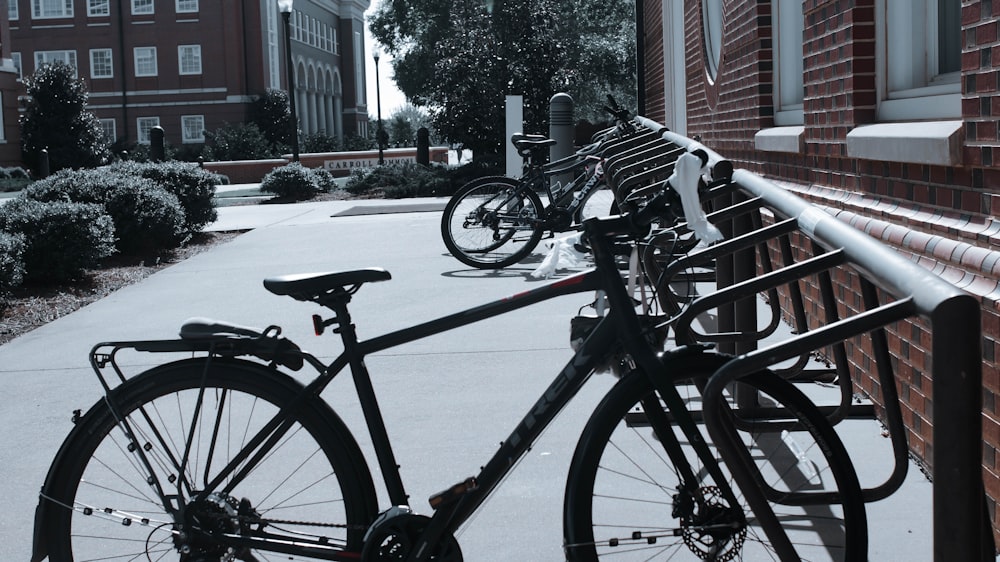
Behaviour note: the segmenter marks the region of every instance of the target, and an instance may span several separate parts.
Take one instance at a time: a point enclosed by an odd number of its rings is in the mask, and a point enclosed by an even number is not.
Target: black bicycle
[[[867,548],[866,515],[857,476],[841,441],[815,405],[790,383],[765,369],[740,380],[760,393],[767,414],[758,416],[724,405],[727,431],[712,434],[744,445],[719,447],[695,418],[698,392],[730,358],[696,345],[663,352],[650,335],[652,322],[637,315],[612,254],[615,242],[643,236],[665,202],[656,198],[634,214],[586,221],[583,229],[593,249],[596,268],[506,298],[360,342],[347,306],[362,286],[391,279],[387,270],[371,269],[269,278],[263,284],[272,293],[319,304],[333,313],[312,317],[317,334],[333,328],[343,342],[343,351],[328,365],[280,335],[279,327],[260,330],[204,320],[188,322],[177,340],[112,342],[96,345],[90,358],[106,395],[77,419],[46,476],[37,508],[33,560],[180,560],[186,562],[295,559],[386,561],[411,560],[462,561],[455,531],[478,509],[558,413],[594,373],[613,363],[624,373],[595,410],[578,443],[566,483],[563,545],[569,560],[591,560],[601,557],[716,560],[757,559],[864,559]],[[365,361],[368,355],[563,295],[600,291],[609,304],[570,360],[480,471],[430,498],[431,514],[418,514],[409,503]],[[392,508],[379,508],[369,467],[352,433],[319,394],[342,372],[350,371]],[[130,376],[115,359],[121,350],[189,355]],[[312,366],[318,374],[309,380],[286,373]]]
[[[522,176],[517,179],[501,176],[490,176],[476,179],[464,185],[451,197],[442,214],[441,225],[442,238],[451,255],[470,267],[489,269],[507,267],[521,261],[535,249],[545,234],[574,230],[587,218],[606,216],[616,212],[615,194],[605,182],[603,164],[605,150],[618,139],[635,131],[628,112],[622,109],[609,96],[609,104],[604,108],[615,118],[615,125],[597,134],[591,144],[562,159],[547,164],[547,152],[557,141],[538,135],[513,134],[511,141],[523,159]],[[569,181],[553,183],[553,178],[570,177]],[[539,194],[545,194],[547,201],[545,205]]]

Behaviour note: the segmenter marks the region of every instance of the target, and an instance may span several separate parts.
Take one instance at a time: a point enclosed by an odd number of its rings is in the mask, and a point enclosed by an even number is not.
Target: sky
[[[381,90],[381,111],[383,119],[387,119],[398,109],[405,105],[406,101],[405,97],[398,89],[392,79],[391,56],[383,51],[378,66],[379,86]],[[367,56],[366,67],[367,89],[369,114],[375,118],[377,112],[377,97],[375,63],[371,55],[376,44],[370,34],[367,23],[367,18],[379,4],[379,0],[373,0],[372,5],[365,13],[366,20],[365,25],[365,44]]]

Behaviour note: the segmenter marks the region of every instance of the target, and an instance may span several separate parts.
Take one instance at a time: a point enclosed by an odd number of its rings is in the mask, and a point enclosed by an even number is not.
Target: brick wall
[[[984,450],[983,469],[990,506],[996,529],[996,499],[1000,498],[1000,414],[997,403],[1000,381],[997,357],[1000,353],[1000,223],[992,218],[1000,215],[1000,168],[994,160],[1000,134],[1000,76],[999,2],[988,0],[962,0],[962,116],[964,136],[961,165],[949,166],[875,161],[848,157],[846,136],[854,127],[877,122],[875,0],[804,0],[804,151],[800,153],[765,152],[755,149],[754,133],[774,126],[772,30],[770,1],[725,0],[722,60],[714,83],[707,78],[702,33],[701,0],[685,0],[687,136],[696,137],[738,165],[782,182],[802,196],[828,208],[841,219],[870,234],[980,298],[983,306]],[[930,339],[926,326],[919,322],[894,325],[888,335],[913,453],[928,464],[933,446],[931,430]],[[871,367],[869,343],[863,340],[850,343],[849,353],[859,389],[880,399],[878,384],[869,376]],[[844,272],[835,280],[841,305],[847,310],[860,302],[856,280]],[[662,1],[646,0],[647,36],[656,24],[650,20]],[[656,71],[647,71],[647,92],[655,92]],[[821,306],[813,301],[811,313],[822,314]],[[649,108],[659,107],[657,100],[649,99]],[[647,45],[649,65],[654,61]]]

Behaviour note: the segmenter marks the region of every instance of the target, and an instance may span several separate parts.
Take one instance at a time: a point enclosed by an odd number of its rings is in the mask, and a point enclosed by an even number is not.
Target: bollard
[[[418,165],[429,166],[430,162],[429,151],[429,132],[426,127],[422,127],[417,130],[416,151],[416,161]]]
[[[43,148],[39,153],[38,167],[38,171],[40,178],[47,178],[50,174],[50,167],[49,152],[47,148]]]
[[[161,162],[165,160],[164,132],[163,128],[159,126],[156,126],[150,129],[150,153],[151,159],[155,162]]]
[[[550,160],[555,161],[569,156],[574,153],[574,139],[575,133],[574,116],[574,103],[572,97],[565,93],[557,93],[550,100],[549,114],[550,120],[549,137],[557,141],[556,145],[550,148]],[[571,174],[551,178],[554,183],[565,183],[573,179]]]

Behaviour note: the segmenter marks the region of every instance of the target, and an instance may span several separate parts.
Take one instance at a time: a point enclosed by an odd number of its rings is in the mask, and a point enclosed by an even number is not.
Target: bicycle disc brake
[[[414,514],[408,508],[394,507],[379,516],[369,529],[366,535],[361,557],[361,562],[392,562],[406,560],[430,519],[425,516]],[[458,543],[452,535],[447,535],[435,546],[429,559],[436,562],[462,562],[463,558]]]
[[[732,560],[739,556],[746,537],[746,524],[742,517],[734,517],[733,512],[722,497],[721,491],[716,486],[707,486],[700,489],[704,502],[696,508],[696,502],[685,494],[679,494],[675,498],[675,517],[678,509],[688,512],[682,517],[685,522],[682,528],[683,540],[688,549],[701,559],[723,562]]]

